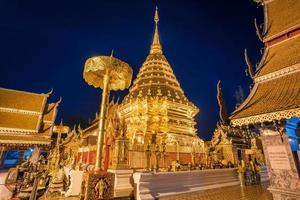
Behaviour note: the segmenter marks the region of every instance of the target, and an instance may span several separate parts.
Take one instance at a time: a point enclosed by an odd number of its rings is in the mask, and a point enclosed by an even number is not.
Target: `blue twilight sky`
[[[70,125],[79,122],[83,124],[87,122],[89,118],[93,119],[99,107],[100,91],[87,85],[82,78],[83,65],[87,58],[96,55],[109,55],[113,48],[115,56],[129,63],[134,68],[134,79],[149,51],[154,28],[153,17],[155,5],[158,5],[160,18],[159,27],[160,37],[164,52],[172,67],[187,97],[200,108],[200,113],[196,116],[198,133],[204,139],[210,139],[218,119],[218,108],[216,98],[216,85],[218,80],[222,79],[222,86],[225,99],[230,111],[234,110],[235,100],[234,94],[239,85],[243,87],[245,94],[249,93],[250,78],[245,75],[245,65],[243,55],[243,50],[246,46],[254,64],[260,60],[260,50],[263,45],[257,38],[253,24],[254,18],[258,18],[258,22],[262,23],[262,7],[258,7],[252,0],[233,0],[229,1],[221,0],[211,1],[189,0],[138,0],[134,1],[126,0],[87,0],[83,1],[69,0],[0,0],[0,72],[1,76],[0,85],[2,87],[42,93],[55,89],[49,101],[57,101],[61,95],[64,99],[60,106],[57,121],[63,120]],[[118,92],[112,94],[121,97],[127,92]]]

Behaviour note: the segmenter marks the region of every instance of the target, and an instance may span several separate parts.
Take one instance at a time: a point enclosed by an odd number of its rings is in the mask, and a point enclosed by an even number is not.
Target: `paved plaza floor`
[[[238,186],[225,187],[216,189],[214,189],[186,194],[160,198],[160,200],[271,200],[273,199],[270,192],[267,190],[268,184],[265,184],[261,185],[249,186],[242,188]],[[67,198],[57,198],[54,200],[76,200],[78,199],[74,197],[71,197]]]
[[[178,195],[174,196],[159,198],[162,200],[272,200],[271,193],[267,189],[268,185],[269,184],[265,183],[261,185],[256,185],[244,187],[235,186],[213,189],[204,191],[194,192],[187,194]],[[0,172],[0,200],[6,200],[10,198],[11,194],[9,190],[3,185],[6,172]],[[76,200],[79,198],[73,197],[68,198],[52,198],[58,200]]]
[[[265,183],[261,185],[254,185],[245,187],[233,186],[214,189],[203,191],[195,192],[187,194],[173,196],[160,198],[162,200],[271,200],[273,199],[271,194],[267,189],[268,185],[269,184]]]

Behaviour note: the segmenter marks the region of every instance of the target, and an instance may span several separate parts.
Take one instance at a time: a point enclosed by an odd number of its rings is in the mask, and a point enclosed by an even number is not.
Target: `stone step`
[[[191,186],[200,186],[212,184],[223,183],[230,182],[239,181],[237,178],[233,177],[226,177],[228,178],[220,179],[205,179],[205,183],[203,180],[203,182],[198,179],[188,181],[184,181],[180,180],[180,184],[182,185]],[[165,185],[161,185],[161,184],[156,182],[152,183],[141,183],[140,186],[140,191],[143,191],[143,189],[147,189],[151,188],[152,189],[159,189],[164,187],[168,187],[176,186],[178,185],[178,181],[174,181],[176,182],[169,182],[169,183]]]
[[[153,199],[158,198],[164,196],[168,196],[176,194],[180,194],[203,190],[216,188],[228,186],[239,185],[240,183],[235,169],[220,169],[216,170],[204,170],[180,172],[173,172],[151,173],[141,173],[137,183],[135,179],[135,183],[139,186],[137,188],[138,198],[136,199]]]

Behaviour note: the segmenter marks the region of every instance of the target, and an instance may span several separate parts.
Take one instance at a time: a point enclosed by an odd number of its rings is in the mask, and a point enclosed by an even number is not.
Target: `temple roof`
[[[269,28],[264,40],[266,48],[254,77],[254,85],[248,97],[231,115],[231,124],[235,126],[240,126],[266,122],[270,122],[277,120],[288,119],[295,116],[300,116],[300,42],[300,36],[299,32],[294,32],[294,27],[300,25],[300,2],[296,0],[271,0],[269,1],[264,1],[265,13],[266,17],[265,22]],[[273,43],[268,43],[266,38],[276,37],[283,33],[288,35]]]
[[[146,59],[139,71],[137,78],[133,81],[133,85],[129,88],[129,94],[124,98],[123,103],[129,102],[130,99],[141,97],[165,97],[167,100],[187,105],[196,108],[186,97],[169,63],[163,53],[162,47],[160,43],[158,28],[158,21],[159,21],[157,9],[156,10],[154,19],[155,23],[155,30],[149,54]]]
[[[9,89],[4,88],[0,88],[0,107],[17,109],[30,111],[37,112],[41,112],[43,109],[43,102],[47,99],[48,95],[46,94],[40,94],[27,92]]]
[[[51,141],[49,137],[41,136],[37,136],[33,137],[29,136],[25,136],[17,135],[18,136],[12,135],[0,135],[0,144],[3,145],[10,146],[14,146],[19,144],[20,145],[48,145],[52,142]]]
[[[266,48],[265,58],[262,59],[262,61],[259,66],[255,77],[259,77],[276,71],[281,70],[287,67],[289,67],[298,63],[300,63],[300,35],[297,35],[283,42],[271,46]]]
[[[268,41],[292,30],[300,27],[300,7],[299,0],[264,0],[265,6],[264,5],[265,19],[265,30],[264,41]]]
[[[40,124],[39,115],[31,115],[23,113],[16,113],[4,112],[0,112],[0,127],[4,128],[15,129],[20,129],[27,130],[35,132],[37,132],[39,124]]]
[[[6,139],[8,144],[11,141],[21,140],[14,144],[29,144],[28,138],[31,138],[33,143],[36,141],[40,141],[43,143],[47,141],[50,145],[50,140],[43,138],[48,138],[52,133],[52,128],[56,117],[57,109],[59,102],[47,104],[48,97],[52,93],[44,94],[40,94],[22,91],[14,90],[10,89],[0,88],[0,143],[4,144]],[[22,141],[24,136],[26,138]]]
[[[232,114],[231,119],[232,124],[237,125],[243,125],[252,124],[264,121],[271,121],[275,120],[286,119],[295,116],[300,115],[300,71],[266,81],[255,84],[250,94],[243,104]]]

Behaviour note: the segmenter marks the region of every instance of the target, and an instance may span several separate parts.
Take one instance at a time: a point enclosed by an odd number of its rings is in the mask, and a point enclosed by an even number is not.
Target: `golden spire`
[[[155,30],[153,39],[150,51],[150,54],[159,53],[161,54],[162,52],[162,48],[160,44],[158,29],[158,20],[159,22],[158,8],[156,7],[154,18],[155,24]]]

